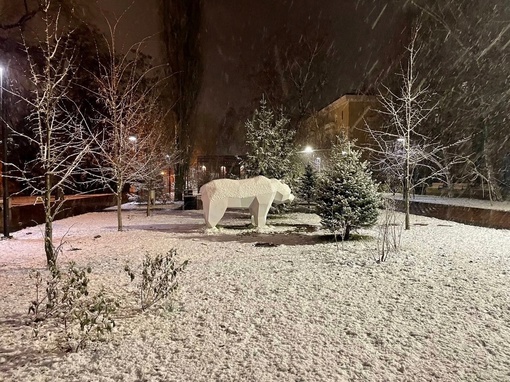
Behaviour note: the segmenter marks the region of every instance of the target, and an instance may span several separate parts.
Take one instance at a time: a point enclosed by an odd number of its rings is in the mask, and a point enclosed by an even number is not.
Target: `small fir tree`
[[[255,110],[253,117],[246,122],[247,134],[246,140],[248,148],[247,157],[243,164],[246,172],[248,176],[252,176],[263,175],[269,178],[285,179],[293,167],[292,159],[295,154],[293,142],[295,132],[288,127],[289,119],[285,117],[282,111],[275,115],[275,112],[268,107],[266,99],[263,96],[260,102],[259,109]]]
[[[376,185],[371,176],[371,172],[367,168],[367,163],[360,161],[361,152],[351,149],[349,142],[342,137],[338,143],[333,146],[331,163],[320,180],[317,194],[317,207],[321,220],[322,225],[335,233],[339,232],[343,239],[347,240],[352,229],[371,226],[376,223],[380,201]]]
[[[308,163],[305,167],[305,171],[299,181],[298,194],[300,197],[306,201],[308,205],[315,201],[317,189],[317,184],[318,180],[317,178],[317,174],[311,163]]]

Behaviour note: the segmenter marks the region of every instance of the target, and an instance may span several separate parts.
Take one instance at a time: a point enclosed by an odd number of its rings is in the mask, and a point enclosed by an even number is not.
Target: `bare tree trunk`
[[[408,230],[410,229],[410,205],[409,190],[408,187],[405,191],[404,201],[405,205],[405,229]]]
[[[146,215],[147,217],[151,216],[151,207],[152,197],[151,197],[153,185],[151,180],[148,182],[147,193],[147,202]]]
[[[52,187],[51,176],[48,172],[45,175],[45,189],[43,203],[44,203],[45,217],[44,243],[44,247],[47,261],[48,268],[51,270],[55,268],[57,263],[56,254],[54,250],[52,232],[53,234],[52,225],[53,221],[51,199],[51,189]]]
[[[409,159],[409,145],[407,144],[406,151],[405,168],[404,191],[405,213],[405,229],[408,230],[410,229],[410,171],[409,164],[410,166]]]
[[[122,216],[121,212],[122,208],[122,186],[121,184],[117,184],[116,198],[117,200],[117,215],[118,231],[123,231]]]

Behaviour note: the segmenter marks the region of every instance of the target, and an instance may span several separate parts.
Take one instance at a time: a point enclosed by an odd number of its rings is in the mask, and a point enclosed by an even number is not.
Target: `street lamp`
[[[137,137],[135,136],[129,136],[128,138],[129,142],[133,145],[132,148],[136,155],[137,149]]]
[[[3,216],[3,238],[10,238],[9,229],[10,222],[9,215],[9,208],[8,204],[9,200],[7,176],[7,126],[4,120],[3,105],[3,80],[4,68],[0,65],[0,121],[2,124],[2,153],[3,151],[2,160],[3,158],[2,172],[3,202],[2,206]]]
[[[321,151],[327,151],[327,149],[314,149],[312,146],[308,145],[301,151],[297,151],[300,153],[304,153],[308,159],[308,163],[311,163],[313,160],[314,166],[320,173],[321,169],[321,158],[316,154],[314,153]]]
[[[303,153],[310,154],[314,152],[314,149],[310,146],[308,145],[304,148]]]

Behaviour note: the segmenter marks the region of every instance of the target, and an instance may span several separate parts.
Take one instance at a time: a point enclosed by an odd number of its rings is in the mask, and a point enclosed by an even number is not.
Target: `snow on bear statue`
[[[218,179],[211,181],[200,188],[200,192],[203,205],[204,216],[207,227],[211,228],[216,226],[223,216],[227,208],[249,208],[251,215],[256,226],[261,227],[265,226],[268,213],[272,203],[280,204],[294,199],[289,186],[276,179],[269,179],[263,176],[258,176],[253,178],[239,180],[223,179]]]

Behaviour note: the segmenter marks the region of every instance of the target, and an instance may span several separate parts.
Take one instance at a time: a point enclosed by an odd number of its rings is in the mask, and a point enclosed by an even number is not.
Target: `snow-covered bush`
[[[143,261],[140,276],[140,281],[137,286],[137,293],[142,311],[146,310],[169,297],[173,291],[177,289],[178,285],[178,275],[184,270],[188,263],[187,259],[180,265],[176,264],[177,251],[172,249],[164,255],[159,254],[152,258],[148,253]],[[135,273],[127,264],[125,270],[133,281],[136,277]]]
[[[254,113],[251,119],[246,122],[246,126],[247,132],[246,141],[248,148],[247,156],[243,163],[246,172],[249,177],[260,175],[281,180],[286,180],[287,176],[292,170],[294,166],[293,161],[295,154],[295,150],[293,142],[295,131],[288,127],[289,119],[280,111],[276,114],[267,104],[266,98],[262,97],[259,108]]]
[[[381,223],[378,228],[377,247],[377,254],[375,261],[379,263],[386,261],[391,253],[398,253],[400,247],[402,230],[403,226],[398,221],[396,208],[394,199],[385,199],[383,202],[383,208],[384,210]]]
[[[353,149],[346,139],[340,138],[338,143],[333,146],[331,154],[331,162],[321,178],[319,184],[317,196],[317,209],[320,216],[322,225],[335,233],[339,233],[343,239],[349,239],[350,230],[361,227],[371,226],[376,223],[380,201],[376,183],[374,182],[365,162],[360,161],[361,152]]]
[[[108,339],[115,325],[112,315],[119,306],[119,302],[112,298],[106,296],[103,290],[94,295],[89,295],[89,280],[88,274],[92,272],[90,268],[78,268],[74,263],[70,263],[69,267],[65,273],[60,268],[53,268],[45,282],[40,271],[34,271],[29,274],[35,285],[35,297],[29,308],[29,313],[34,335],[37,337],[42,329],[55,333],[60,346],[66,350],[75,351],[86,347],[89,342]]]

